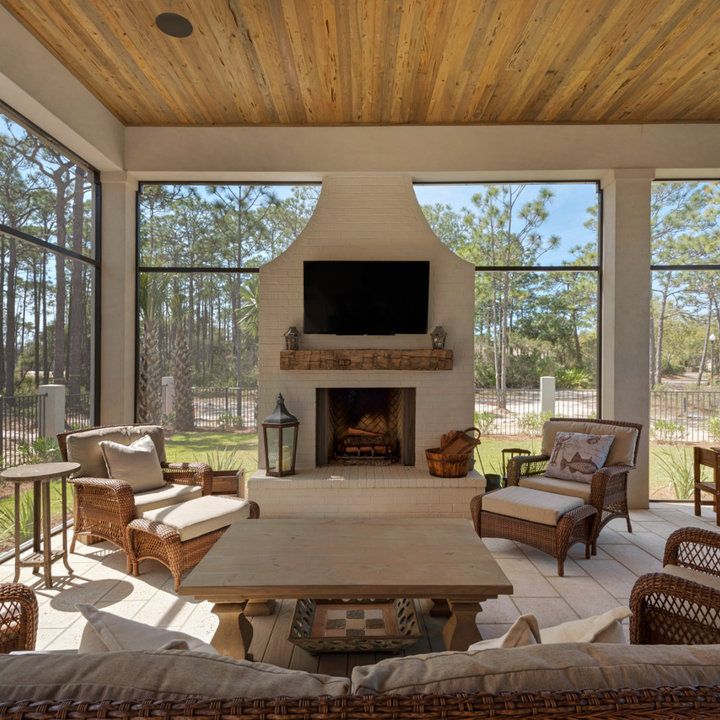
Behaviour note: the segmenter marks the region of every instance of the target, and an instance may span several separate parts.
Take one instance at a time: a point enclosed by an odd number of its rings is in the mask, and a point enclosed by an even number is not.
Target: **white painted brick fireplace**
[[[395,175],[355,175],[324,177],[321,195],[308,225],[287,251],[261,269],[259,296],[259,421],[272,412],[278,391],[283,393],[288,409],[300,419],[297,458],[298,474],[284,479],[268,478],[263,469],[263,450],[260,446],[260,470],[247,480],[247,495],[260,504],[263,517],[298,515],[406,514],[410,505],[416,506],[415,515],[469,516],[469,499],[484,489],[484,479],[474,472],[460,482],[430,477],[423,450],[438,445],[443,432],[473,426],[473,365],[474,267],[450,251],[430,229],[417,202],[410,177]],[[291,325],[303,330],[303,262],[313,260],[421,260],[430,262],[428,330],[439,324],[447,330],[447,348],[454,350],[453,369],[444,371],[351,370],[280,370],[280,354],[285,346],[283,334]],[[415,388],[415,462],[414,466],[316,466],[316,392],[318,388]],[[300,335],[301,349],[413,349],[430,347],[430,335],[364,336]]]

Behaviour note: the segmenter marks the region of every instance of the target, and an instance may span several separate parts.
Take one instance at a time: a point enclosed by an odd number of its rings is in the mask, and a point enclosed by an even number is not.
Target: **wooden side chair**
[[[38,604],[34,591],[24,585],[16,583],[0,584],[0,653],[9,653],[15,651],[29,651],[35,649],[38,625]]]
[[[720,533],[700,528],[689,527],[672,532],[666,543],[662,572],[643,575],[636,582],[631,593],[630,605],[633,615],[630,621],[630,642],[636,644],[720,644]]]

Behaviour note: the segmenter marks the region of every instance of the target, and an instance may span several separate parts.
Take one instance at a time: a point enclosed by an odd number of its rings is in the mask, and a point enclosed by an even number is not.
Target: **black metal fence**
[[[45,406],[46,394],[20,396],[0,396],[0,467],[8,467],[24,462],[28,456],[30,447],[42,434],[45,423]]]
[[[67,429],[80,429],[82,428],[92,426],[91,397],[89,393],[81,393],[79,394],[70,394],[66,395],[65,404],[65,421]]]
[[[219,387],[192,387],[195,429],[245,430],[257,428],[257,388]]]
[[[558,390],[555,394],[554,408],[542,413],[540,389],[509,389],[502,394],[494,389],[477,388],[475,392],[476,420],[484,434],[495,435],[539,435],[543,422],[549,414],[566,417],[589,418],[597,417],[597,391],[593,389],[579,390]],[[651,394],[650,429],[651,437],[657,441],[686,442],[720,442],[720,390],[653,390]]]

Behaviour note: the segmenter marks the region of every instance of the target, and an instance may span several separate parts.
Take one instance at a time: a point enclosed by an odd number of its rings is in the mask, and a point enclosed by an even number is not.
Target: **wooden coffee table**
[[[513,592],[513,587],[495,560],[475,533],[470,520],[450,519],[299,519],[264,519],[233,524],[181,584],[179,593],[212,602],[220,623],[211,643],[222,654],[241,659],[245,658],[252,638],[252,626],[245,616],[246,603],[276,599],[403,598],[441,598],[447,601],[448,619],[442,632],[446,649],[463,650],[481,638],[474,621],[482,601]]]

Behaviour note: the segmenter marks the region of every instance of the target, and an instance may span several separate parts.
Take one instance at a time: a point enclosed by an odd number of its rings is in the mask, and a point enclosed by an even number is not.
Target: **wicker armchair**
[[[635,644],[720,644],[720,534],[704,529],[690,527],[674,531],[667,540],[664,555],[664,572],[643,575],[636,582],[631,593],[630,608],[633,613],[630,623],[630,641]]]
[[[38,622],[38,604],[34,592],[29,588],[21,584],[12,583],[0,584],[0,653],[9,653],[15,651],[25,651],[34,650],[36,641]]]
[[[628,532],[632,532],[627,500],[627,489],[628,473],[635,468],[642,425],[612,420],[552,418],[543,426],[542,452],[537,455],[515,456],[507,462],[507,485],[525,485],[525,479],[544,476],[556,433],[560,431],[588,432],[600,434],[624,434],[623,448],[611,448],[607,466],[599,469],[592,477],[589,496],[583,500],[597,509],[593,538],[592,551],[596,555],[597,538],[603,526],[614,518],[621,517],[626,519]],[[546,488],[537,486],[537,481],[528,480],[526,486],[573,496],[571,489],[566,492],[559,488],[565,483],[570,488],[569,481],[555,481]]]
[[[77,536],[88,535],[88,544],[102,540],[108,540],[128,553],[126,528],[129,523],[138,516],[135,505],[135,498],[131,486],[126,482],[105,477],[81,476],[69,480],[75,488],[75,507],[71,553],[75,550]],[[164,447],[159,453],[165,481],[169,485],[193,485],[202,487],[202,495],[210,495],[212,487],[212,470],[209,465],[202,463],[167,463],[164,456]],[[68,438],[79,433],[91,434],[97,431],[111,432],[115,430],[139,433],[147,427],[156,430],[162,430],[154,426],[107,426],[63,433],[57,436],[63,460],[74,459],[68,448]]]

